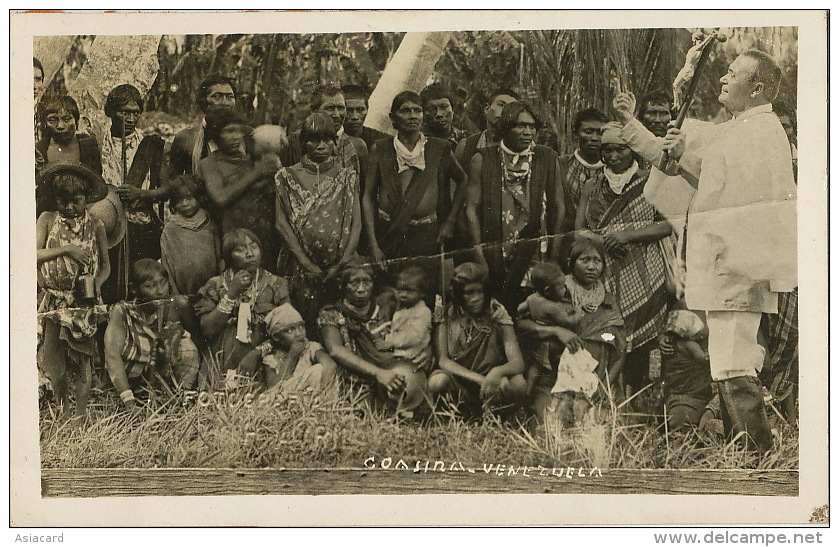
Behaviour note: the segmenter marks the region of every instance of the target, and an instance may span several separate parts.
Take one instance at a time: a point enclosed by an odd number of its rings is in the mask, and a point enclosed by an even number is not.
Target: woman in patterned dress
[[[202,334],[207,338],[212,353],[210,363],[213,369],[208,379],[212,382],[219,379],[219,375],[232,374],[238,366],[241,359],[266,339],[264,317],[276,307],[288,301],[289,289],[287,281],[262,268],[262,242],[253,232],[245,228],[237,228],[225,233],[222,242],[222,255],[227,268],[221,275],[211,278],[198,292],[199,299],[195,307]]]
[[[300,135],[304,156],[300,162],[290,167],[282,167],[276,175],[276,227],[285,243],[278,260],[278,272],[290,280],[293,306],[303,315],[311,336],[316,333],[316,321],[318,312],[324,301],[331,300],[323,291],[323,281],[332,278],[339,267],[355,253],[358,244],[361,226],[359,187],[357,174],[353,169],[341,166],[334,153],[337,137],[336,128],[327,114],[317,112],[305,119]]]

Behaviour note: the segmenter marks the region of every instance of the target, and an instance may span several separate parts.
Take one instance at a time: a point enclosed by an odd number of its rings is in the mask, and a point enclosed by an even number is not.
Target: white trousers
[[[706,315],[709,332],[708,349],[712,379],[716,381],[724,380],[740,376],[757,376],[763,367],[765,350],[758,342],[758,332],[762,315],[760,312],[708,311]]]

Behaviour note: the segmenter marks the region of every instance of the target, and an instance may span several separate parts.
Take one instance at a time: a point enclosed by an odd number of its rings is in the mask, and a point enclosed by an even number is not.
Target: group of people
[[[269,392],[358,388],[375,405],[408,417],[449,400],[464,412],[526,407],[540,420],[553,411],[567,428],[583,422],[590,407],[605,398],[622,400],[649,383],[650,352],[660,348],[669,429],[697,424],[717,410],[731,432],[745,431],[761,451],[772,445],[757,379],[767,344],[793,346],[790,314],[778,316],[777,294],[794,295],[783,263],[756,267],[769,257],[729,260],[733,253],[750,252],[738,219],[725,219],[728,233],[706,218],[721,208],[795,198],[789,142],[771,108],[781,73],[770,56],[752,49],[741,56],[723,78],[720,100],[736,117],[703,141],[669,126],[673,107],[667,94],[652,94],[641,100],[637,120],[633,95],[620,93],[614,100],[615,121],[594,107],[577,112],[573,123],[574,153],[564,156],[537,142],[541,118],[513,89],[500,89],[487,99],[483,132],[470,135],[452,125],[454,100],[440,83],[394,96],[390,112],[394,136],[366,127],[367,93],[355,85],[317,87],[301,127],[251,126],[239,111],[235,81],[221,75],[208,76],[196,93],[203,120],[176,135],[171,145],[137,128],[144,102],[137,88],[123,83],[108,94],[104,110],[112,125],[104,135],[78,135],[79,109],[71,96],[53,97],[38,104],[36,146],[39,344],[38,363],[66,417],[70,416],[69,375],[75,376],[75,417],[83,417],[92,382],[102,368],[128,409],[160,381],[182,389],[254,386]],[[678,183],[694,186],[680,224],[650,197],[649,186]],[[760,208],[739,219],[758,231],[765,229],[766,214]],[[758,339],[761,320],[774,332],[781,341]]]

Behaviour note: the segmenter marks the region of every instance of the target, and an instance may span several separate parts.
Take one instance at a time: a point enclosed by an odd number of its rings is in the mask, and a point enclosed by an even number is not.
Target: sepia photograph
[[[828,524],[827,242],[827,13],[823,11],[484,11],[462,12],[392,11],[121,13],[10,13],[11,148],[10,517],[12,526],[647,525]],[[275,500],[286,512],[270,512],[260,500]],[[31,55],[34,82],[24,78]]]

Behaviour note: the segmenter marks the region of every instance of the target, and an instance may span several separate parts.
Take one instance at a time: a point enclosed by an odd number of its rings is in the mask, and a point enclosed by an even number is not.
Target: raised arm
[[[209,163],[204,160],[199,163],[199,177],[205,181],[208,195],[214,204],[220,207],[224,207],[239,196],[256,182],[272,175],[276,169],[275,163],[269,158],[263,158],[257,162],[255,166],[244,173],[240,179],[229,185],[225,185],[224,180],[220,173],[211,167]]]

